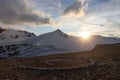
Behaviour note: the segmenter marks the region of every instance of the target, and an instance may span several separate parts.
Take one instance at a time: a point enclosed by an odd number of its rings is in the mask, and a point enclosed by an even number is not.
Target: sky
[[[80,32],[89,32],[95,35],[99,35],[116,37],[120,37],[120,0],[0,0],[0,27],[4,28],[13,29],[17,29],[24,30],[35,33],[37,35],[38,35],[56,30],[56,29],[60,29],[65,32],[69,34],[79,36]]]

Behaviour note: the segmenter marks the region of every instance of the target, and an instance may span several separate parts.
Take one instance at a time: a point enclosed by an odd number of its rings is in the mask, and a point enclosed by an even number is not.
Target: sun
[[[83,31],[85,32],[82,32],[79,34],[81,38],[82,37],[84,39],[88,39],[90,37],[91,33],[89,32]]]

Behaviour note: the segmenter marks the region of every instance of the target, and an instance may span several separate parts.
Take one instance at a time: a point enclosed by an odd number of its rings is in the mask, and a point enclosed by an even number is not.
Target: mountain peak
[[[67,39],[68,35],[63,32],[59,29],[58,29],[54,31],[54,33],[59,35],[63,37],[66,37]]]
[[[55,30],[55,32],[63,33],[60,29],[56,29],[58,30]]]

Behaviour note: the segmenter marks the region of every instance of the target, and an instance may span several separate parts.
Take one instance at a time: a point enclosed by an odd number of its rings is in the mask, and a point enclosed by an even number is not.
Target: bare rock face
[[[7,30],[0,28],[0,33],[4,32],[5,31]]]

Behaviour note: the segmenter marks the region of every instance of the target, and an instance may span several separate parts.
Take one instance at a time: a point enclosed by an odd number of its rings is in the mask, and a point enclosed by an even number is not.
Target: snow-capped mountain
[[[0,44],[8,44],[12,42],[12,43],[21,41],[32,37],[34,37],[36,36],[32,33],[27,32],[27,31],[13,30],[0,29]]]
[[[0,50],[2,51],[0,55],[1,56],[11,56],[24,57],[39,56],[43,55],[58,54],[69,52],[71,52],[84,51],[93,49],[96,45],[97,44],[111,44],[120,43],[120,39],[119,38],[105,37],[97,35],[95,35],[91,36],[89,40],[85,40],[80,37],[77,37],[69,35],[65,33],[58,29],[59,30],[55,30],[55,31],[40,35],[40,36],[29,38],[22,41],[19,41],[19,44],[10,45],[0,46]]]
[[[110,44],[119,43],[120,41],[120,39],[118,38],[104,37],[97,35],[90,36],[92,37],[88,40],[85,40],[79,37],[72,36],[65,33],[58,29],[58,30],[44,34],[37,37],[32,38],[24,41],[23,43],[26,43],[30,45],[32,44],[32,47],[24,51],[23,55],[21,56],[35,56],[46,55],[60,53],[72,52],[83,51],[90,50],[94,48],[96,44]]]

